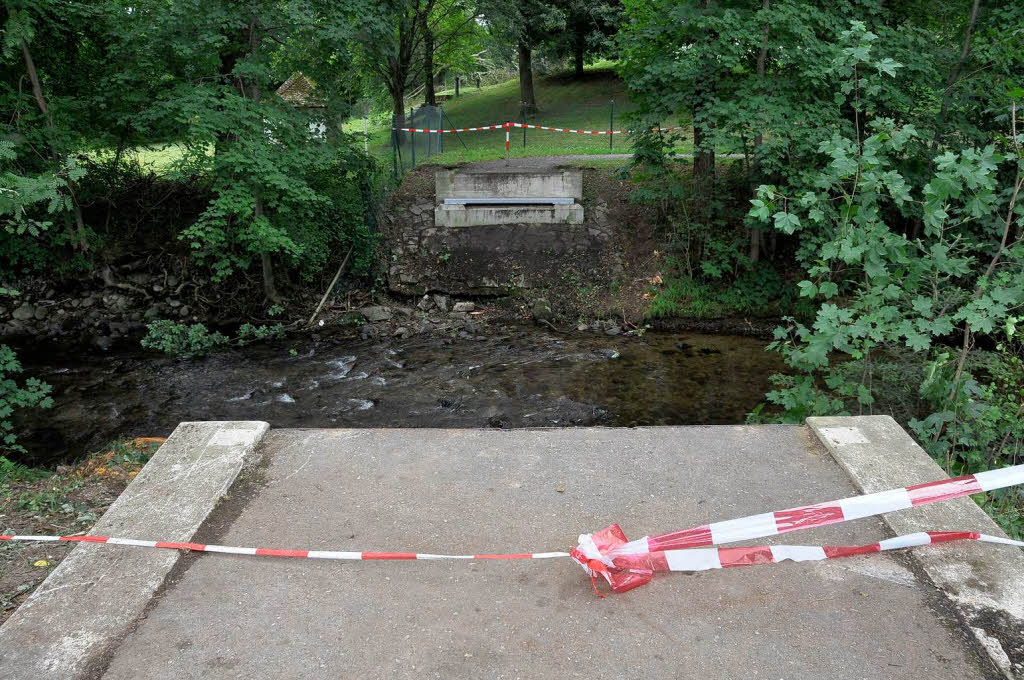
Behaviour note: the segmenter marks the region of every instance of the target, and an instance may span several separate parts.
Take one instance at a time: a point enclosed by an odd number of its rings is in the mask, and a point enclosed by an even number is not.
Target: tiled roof
[[[325,105],[322,99],[315,93],[315,84],[300,72],[296,71],[277,89],[276,94],[292,106],[307,108],[321,107]]]

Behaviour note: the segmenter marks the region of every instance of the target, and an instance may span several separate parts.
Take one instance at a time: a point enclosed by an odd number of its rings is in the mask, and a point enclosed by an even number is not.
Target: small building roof
[[[297,70],[276,90],[276,94],[286,102],[294,106],[302,108],[323,108],[325,104],[324,100],[315,92],[316,84]]]

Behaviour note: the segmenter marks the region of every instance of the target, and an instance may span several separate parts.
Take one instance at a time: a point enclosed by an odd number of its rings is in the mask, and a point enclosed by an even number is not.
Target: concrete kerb
[[[90,668],[112,650],[136,622],[173,568],[183,556],[178,550],[111,550],[105,546],[80,543],[0,629],[0,678],[56,677],[67,678],[86,677]],[[268,423],[252,421],[182,422],[138,475],[91,530],[91,534],[147,539],[189,542],[248,461],[269,428]]]
[[[993,662],[1007,678],[1024,678],[1024,551],[1010,547],[1000,547],[967,541],[939,546],[916,548],[908,554],[952,604]],[[946,474],[924,450],[889,416],[807,418],[807,424],[862,493],[869,493],[948,478]],[[1001,537],[1006,535],[991,518],[968,497],[883,515],[882,520],[897,535],[932,530],[969,530]]]

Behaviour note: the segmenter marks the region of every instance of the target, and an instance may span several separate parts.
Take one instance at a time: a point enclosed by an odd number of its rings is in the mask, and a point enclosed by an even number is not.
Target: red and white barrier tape
[[[100,536],[1,535],[0,541],[62,541],[274,557],[340,560],[509,560],[572,557],[594,579],[600,574],[615,592],[624,592],[649,582],[656,571],[696,571],[783,562],[823,560],[960,540],[969,540],[1023,547],[1023,542],[967,531],[920,532],[861,546],[802,546],[782,545],[724,548],[708,547],[854,520],[1024,483],[1024,464],[956,478],[741,518],[629,541],[616,523],[596,533],[580,535],[577,547],[569,552],[451,555],[416,553],[309,550],[237,547],[208,544],[156,541]]]
[[[393,127],[392,130],[398,131],[420,133],[449,134],[453,133],[492,130],[506,128],[505,124],[490,125],[474,127],[445,129],[431,129],[409,128],[399,128]]]
[[[573,129],[554,127],[530,124],[512,123],[512,127],[551,131],[569,133],[589,135],[610,135],[627,134],[629,130],[589,130]]]
[[[454,133],[506,129],[507,133],[509,128],[522,128],[588,135],[614,135],[629,134],[631,130],[593,130],[573,129],[539,125],[532,124],[510,123],[463,128],[439,129],[404,128],[393,127],[392,130],[399,131],[417,133],[448,134]],[[678,127],[655,128],[663,132],[676,131],[684,128]]]
[[[169,542],[100,536],[0,535],[0,541],[34,541],[95,543],[139,547],[258,556],[279,557],[306,559],[349,560],[511,560],[524,559],[545,559],[570,556],[567,552],[500,554],[449,555],[422,553],[306,550],[242,547],[180,542]]]
[[[1007,487],[1024,483],[1024,464],[965,476],[773,512],[760,514],[627,541],[618,525],[612,525],[594,534],[581,534],[577,548],[570,555],[593,577],[600,573],[616,592],[624,592],[650,581],[654,571],[672,571],[665,553],[678,552],[766,537],[868,517]],[[705,550],[702,555],[711,554]]]

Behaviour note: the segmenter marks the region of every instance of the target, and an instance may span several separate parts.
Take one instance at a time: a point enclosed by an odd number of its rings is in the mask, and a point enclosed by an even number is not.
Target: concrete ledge
[[[1024,552],[1017,548],[972,542],[960,542],[931,547],[917,547],[908,553],[953,604],[997,667],[1009,678],[1024,678]],[[807,418],[807,423],[861,491],[866,493],[948,478],[946,474],[924,450],[889,416]],[[968,530],[999,536],[1006,535],[991,518],[968,497],[883,515],[883,521],[898,535],[923,531]]]
[[[446,197],[506,197],[549,196],[572,197],[578,201],[582,199],[582,171],[578,169],[563,169],[551,171],[512,170],[500,172],[478,172],[455,170],[443,170],[435,172],[435,194],[438,201]]]
[[[528,206],[524,205],[492,206],[459,205],[445,204],[436,207],[434,215],[436,226],[454,228],[493,225],[520,224],[582,224],[584,220],[584,210],[582,205],[574,203],[569,205]]]
[[[0,678],[87,678],[94,663],[100,662],[133,626],[182,555],[177,551],[112,547],[80,543],[0,629]],[[130,538],[188,542],[217,504],[269,428],[266,422],[187,422],[181,424],[89,533]]]

